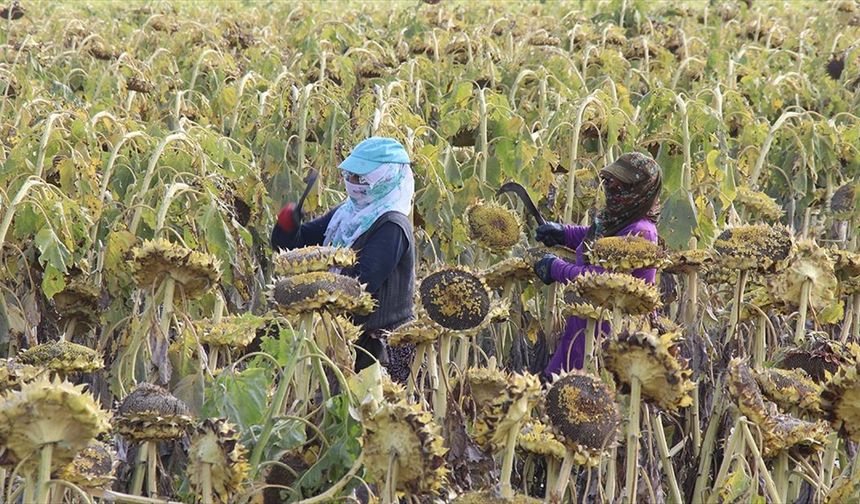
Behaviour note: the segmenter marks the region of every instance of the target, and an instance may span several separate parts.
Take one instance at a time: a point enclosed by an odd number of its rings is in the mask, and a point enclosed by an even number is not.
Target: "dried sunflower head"
[[[76,324],[75,334],[66,335],[70,339],[77,335],[82,334],[98,323],[100,310],[99,303],[100,291],[96,286],[80,277],[67,279],[65,288],[54,295],[53,300],[56,309],[62,321],[67,322],[74,320]]]
[[[563,295],[564,301],[564,306],[562,312],[563,316],[568,317],[572,316],[586,319],[599,320],[604,316],[601,309],[596,307],[580,296],[575,288],[566,288]]]
[[[453,500],[451,504],[539,504],[544,501],[516,493],[512,499],[504,499],[490,491],[475,492],[468,492],[460,495]]]
[[[520,257],[510,257],[495,264],[486,270],[481,275],[490,288],[499,288],[504,286],[507,282],[511,281],[515,282],[520,281],[529,281],[535,279],[532,264]]]
[[[475,441],[481,446],[495,452],[504,449],[507,438],[512,429],[518,429],[521,422],[527,418],[531,410],[540,398],[541,388],[539,379],[534,375],[527,373],[511,373],[505,375],[505,385],[499,394],[479,409],[474,425],[475,435]]]
[[[515,212],[508,208],[493,202],[478,201],[466,209],[467,222],[470,238],[483,247],[494,252],[504,252],[508,250],[519,242],[522,229],[522,225],[518,216]]]
[[[835,219],[840,220],[851,220],[856,210],[857,198],[857,182],[848,182],[837,189],[833,194],[831,198],[831,210]]]
[[[808,281],[812,283],[808,300],[810,308],[817,312],[822,312],[835,303],[837,291],[837,282],[833,263],[824,250],[811,241],[802,241],[797,244],[797,253],[786,269],[773,278],[771,284],[772,292],[776,293],[777,299],[791,306],[795,306],[799,304],[803,284]]]
[[[17,359],[12,358],[8,359],[0,359],[0,390],[5,390],[16,389],[22,384],[32,381],[37,378],[40,374],[44,373],[44,369],[37,366],[22,363]]]
[[[633,315],[641,315],[651,312],[660,305],[659,294],[655,286],[648,284],[643,280],[624,273],[592,273],[578,276],[572,283],[574,291],[595,306],[612,311],[617,308],[624,314]]]
[[[822,384],[843,365],[847,364],[851,360],[849,348],[841,342],[823,338],[812,338],[805,342],[802,346],[790,348],[782,351],[776,360],[780,368],[789,369],[802,369],[817,383]]]
[[[220,261],[213,256],[192,250],[164,239],[146,240],[141,246],[134,248],[131,266],[132,273],[139,287],[144,288],[156,288],[164,279],[171,277],[182,288],[186,297],[195,298],[207,292],[217,284],[220,279]]]
[[[54,446],[52,454],[52,467],[56,470],[66,465],[97,436],[110,428],[109,413],[101,409],[92,395],[84,390],[84,385],[76,386],[66,381],[52,380],[41,377],[29,383],[23,384],[19,390],[7,390],[0,401],[0,442],[11,455],[14,464],[27,460],[25,472],[35,469],[39,458],[38,453],[43,446],[50,444]]]
[[[778,270],[790,259],[794,243],[792,233],[786,228],[782,226],[756,225],[744,225],[727,229],[718,236],[714,243],[717,262],[721,268],[736,270],[757,270],[761,272],[768,272]]]
[[[692,404],[691,390],[695,387],[690,378],[692,374],[687,361],[680,358],[680,333],[674,332],[660,334],[649,331],[638,331],[634,332],[622,331],[617,337],[606,342],[603,352],[605,365],[613,374],[617,381],[628,387],[635,376],[641,383],[641,392],[646,399],[662,408],[673,412]]]
[[[668,264],[663,271],[673,274],[697,272],[705,268],[713,262],[713,255],[710,250],[702,249],[693,249],[691,250],[684,250],[671,253],[668,260]]]
[[[408,344],[416,344],[429,343],[435,341],[441,335],[442,331],[435,325],[426,320],[416,319],[386,333],[388,343],[393,346],[398,346]]]
[[[840,427],[855,442],[860,441],[860,362],[852,362],[841,366],[825,386],[821,398],[822,408],[834,427]]]
[[[87,347],[64,340],[58,340],[38,345],[19,353],[19,359],[21,363],[45,368],[64,375],[79,372],[88,373],[102,368],[104,364],[100,356],[93,350]]]
[[[575,250],[562,246],[556,246],[552,247],[535,247],[527,249],[523,255],[523,257],[529,265],[531,265],[543,258],[546,254],[551,254],[567,262],[575,263],[577,259],[577,254]]]
[[[113,484],[117,464],[114,450],[108,445],[100,441],[94,441],[77,454],[72,461],[59,472],[60,479],[71,483],[87,491],[109,489]]]
[[[824,504],[833,504],[856,503],[858,495],[860,495],[860,478],[849,475],[839,479],[834,483],[825,497]]]
[[[461,331],[475,328],[481,325],[487,317],[491,308],[489,289],[480,277],[463,268],[455,267],[451,267],[438,270],[422,280],[419,289],[421,303],[428,317],[434,322],[444,328]]]
[[[200,343],[215,346],[228,347],[232,349],[241,350],[248,346],[254,339],[258,330],[266,324],[268,318],[253,315],[249,312],[241,315],[225,317],[218,323],[207,322],[200,324],[199,338]]]
[[[796,407],[811,413],[820,413],[820,396],[823,388],[811,379],[809,375],[801,369],[791,369],[767,368],[760,371],[753,370],[753,374],[762,391],[767,398],[771,400],[784,410],[789,410]]]
[[[738,186],[735,201],[741,205],[748,211],[754,215],[766,220],[775,221],[781,218],[784,212],[780,205],[772,198],[763,192],[756,191],[746,186]]]
[[[172,439],[182,437],[193,423],[193,419],[187,406],[180,400],[161,387],[147,383],[142,383],[135,388],[121,403],[117,409],[115,424],[119,433],[133,441],[154,441]]]
[[[546,413],[557,437],[575,456],[576,463],[580,465],[596,465],[609,447],[615,442],[620,416],[614,393],[599,378],[576,372],[571,372],[554,379],[546,395]]]
[[[340,313],[351,313],[359,315],[366,315],[374,309],[374,302],[371,296],[364,290],[364,286],[352,277],[328,272],[314,272],[278,278],[271,290],[270,297],[280,311],[286,315],[298,315],[303,313],[325,311]]]
[[[444,458],[446,451],[443,438],[433,420],[432,413],[422,410],[420,406],[401,401],[396,403],[383,403],[380,408],[363,418],[364,432],[362,443],[366,470],[373,479],[380,481],[385,479],[391,456],[395,455],[398,466],[396,490],[416,494],[432,493],[441,489],[446,481],[448,472]]]
[[[274,276],[286,276],[314,272],[326,272],[333,268],[347,268],[353,266],[357,260],[356,252],[350,248],[325,246],[310,246],[281,252],[273,256]]]
[[[609,270],[625,272],[643,268],[660,268],[666,261],[666,255],[656,243],[638,236],[610,236],[600,238],[592,243],[587,253],[591,264],[598,265]]]
[[[247,459],[247,451],[240,441],[240,437],[234,426],[221,419],[205,419],[196,429],[192,436],[188,456],[189,461],[186,471],[191,488],[199,495],[203,494],[204,476],[204,465],[209,465],[209,480],[215,502],[228,503],[239,490],[250,471]]]
[[[565,447],[556,437],[548,426],[536,420],[530,420],[522,425],[517,441],[520,449],[531,453],[548,457],[552,457],[560,460],[564,458],[566,451]]]
[[[507,376],[505,372],[497,367],[494,356],[490,361],[488,367],[468,367],[464,373],[464,381],[468,388],[468,392],[470,399],[474,402],[476,411],[491,403],[493,399],[499,397],[507,384]]]
[[[400,401],[407,401],[407,392],[405,387],[399,383],[393,381],[387,374],[382,374],[382,388],[383,398],[386,402],[393,403]]]
[[[842,249],[831,248],[826,251],[833,261],[835,270],[841,279],[848,279],[860,276],[860,252],[856,252]]]

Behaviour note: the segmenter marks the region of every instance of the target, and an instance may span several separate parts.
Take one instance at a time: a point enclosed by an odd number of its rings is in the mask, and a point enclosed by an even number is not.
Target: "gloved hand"
[[[277,218],[278,225],[285,231],[290,233],[296,231],[301,224],[303,217],[301,210],[293,202],[289,202],[279,211]]]
[[[543,282],[544,284],[548,285],[554,282],[554,281],[551,275],[551,265],[559,258],[552,254],[545,254],[541,259],[536,262],[533,267],[536,274]]]
[[[564,245],[565,241],[565,230],[563,225],[555,222],[548,222],[537,227],[535,238],[538,241],[549,247],[560,245]]]

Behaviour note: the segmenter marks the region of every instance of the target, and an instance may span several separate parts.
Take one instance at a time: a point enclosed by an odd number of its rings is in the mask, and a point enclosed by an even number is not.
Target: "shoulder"
[[[633,223],[626,228],[619,234],[624,235],[636,235],[656,243],[658,240],[658,232],[655,224],[651,221],[647,219],[642,219]]]
[[[408,217],[399,212],[392,211],[381,215],[368,231],[368,238],[373,240],[380,239],[396,240],[402,237],[411,243],[413,235],[413,229],[412,224]]]

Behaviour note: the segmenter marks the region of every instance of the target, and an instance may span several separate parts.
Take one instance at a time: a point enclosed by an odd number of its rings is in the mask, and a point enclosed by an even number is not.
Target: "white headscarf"
[[[349,247],[363,234],[368,230],[381,215],[391,211],[396,211],[408,216],[411,211],[414,192],[414,178],[409,164],[387,163],[381,165],[370,173],[363,175],[361,183],[355,184],[344,180],[349,198],[334,213],[325,232],[324,245]]]

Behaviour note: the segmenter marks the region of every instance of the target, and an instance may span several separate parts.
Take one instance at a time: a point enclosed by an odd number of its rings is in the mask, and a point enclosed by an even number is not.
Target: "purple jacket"
[[[573,369],[582,369],[584,362],[586,320],[576,317],[569,317],[567,322],[564,334],[559,343],[553,356],[550,360],[545,371],[547,375]],[[605,268],[585,264],[583,252],[583,242],[588,230],[588,226],[566,226],[566,247],[576,250],[577,256],[576,264],[572,264],[560,259],[553,262],[550,271],[552,277],[556,282],[566,283],[580,275],[590,272],[600,273],[605,272]],[[656,243],[658,236],[655,224],[645,218],[633,223],[619,232],[617,236],[632,235],[637,235]],[[656,269],[651,268],[634,270],[632,275],[645,281],[650,284],[655,283]],[[599,329],[605,334],[609,333],[609,324],[604,322]]]

